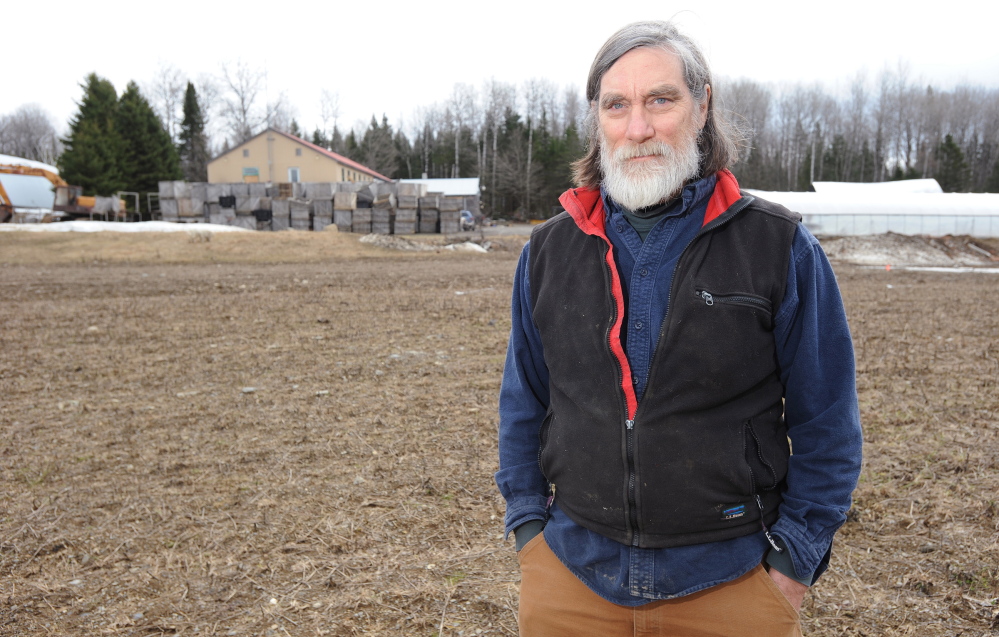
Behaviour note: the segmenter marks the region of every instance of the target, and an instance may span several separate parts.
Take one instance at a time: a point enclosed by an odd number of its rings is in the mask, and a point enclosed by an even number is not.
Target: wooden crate
[[[421,210],[419,224],[419,233],[430,234],[438,232],[438,227],[439,213],[435,210]]]
[[[463,197],[457,196],[459,197],[441,197],[439,201],[439,211],[459,211],[463,209],[464,201]]]
[[[357,208],[357,192],[346,192],[336,191],[333,196],[333,208],[339,210],[352,210]]]
[[[419,204],[419,198],[414,195],[398,195],[397,200],[396,207],[402,209],[417,209]]]
[[[339,230],[343,232],[352,232],[352,218],[353,210],[337,210],[335,209],[333,213],[333,219]]]
[[[291,226],[290,215],[286,207],[282,213],[278,213],[277,211],[273,211],[271,223],[272,230],[277,231],[289,229]],[[275,202],[281,200],[274,200]]]
[[[288,199],[289,210],[291,218],[294,220],[308,220],[311,214],[311,202],[307,200],[297,199]]]
[[[393,229],[394,233],[398,235],[405,234],[415,234],[417,229],[417,225],[416,221],[401,221],[397,218],[395,221]]]
[[[352,232],[356,233],[365,234],[371,233],[371,214],[372,210],[369,208],[360,208],[353,211],[352,220]]]
[[[313,230],[318,232],[323,230],[328,226],[332,225],[333,221],[332,215],[328,217],[324,215],[316,215],[313,219]]]
[[[314,214],[332,217],[334,208],[332,199],[312,199],[312,209]]]

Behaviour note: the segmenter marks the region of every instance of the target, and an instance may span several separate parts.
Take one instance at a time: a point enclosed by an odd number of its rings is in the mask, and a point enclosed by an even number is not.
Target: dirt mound
[[[994,240],[985,240],[964,236],[948,236],[936,238],[927,236],[912,236],[888,233],[879,235],[848,236],[823,239],[821,244],[828,257],[834,260],[861,265],[934,266],[976,266],[993,265],[999,261],[999,248]]]
[[[416,241],[401,236],[378,234],[373,233],[361,237],[359,242],[389,249],[405,251],[434,251],[445,250],[461,252],[483,253],[488,251],[489,241],[482,245],[471,241],[448,242],[444,239],[433,241]]]

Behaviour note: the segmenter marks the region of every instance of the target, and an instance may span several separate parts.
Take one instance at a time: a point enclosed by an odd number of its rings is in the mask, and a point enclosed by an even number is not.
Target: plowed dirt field
[[[495,487],[497,396],[509,327],[510,283],[522,238],[497,239],[490,254],[398,252],[358,244],[356,236],[329,234],[294,238],[278,235],[41,235],[0,234],[0,635],[515,635],[519,572],[511,542],[502,540],[503,503]],[[999,274],[904,271],[836,264],[856,344],[867,459],[853,510],[835,544],[831,569],[807,597],[802,615],[806,636],[999,635]]]

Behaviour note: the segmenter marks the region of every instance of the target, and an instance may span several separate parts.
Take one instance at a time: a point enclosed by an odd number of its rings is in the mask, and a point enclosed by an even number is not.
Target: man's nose
[[[637,143],[643,143],[654,137],[655,131],[651,121],[651,116],[647,109],[640,106],[630,110],[627,134],[628,140]]]

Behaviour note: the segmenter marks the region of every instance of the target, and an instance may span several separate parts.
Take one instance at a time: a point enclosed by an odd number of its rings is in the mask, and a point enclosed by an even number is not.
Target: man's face
[[[633,210],[653,205],[676,194],[688,180],[696,175],[699,161],[696,139],[706,120],[708,99],[701,105],[694,101],[684,81],[681,62],[675,55],[658,48],[643,47],[630,51],[616,61],[602,78],[597,106],[600,131],[601,166],[604,174],[604,185],[615,201]]]

